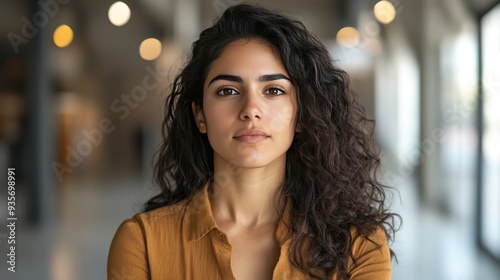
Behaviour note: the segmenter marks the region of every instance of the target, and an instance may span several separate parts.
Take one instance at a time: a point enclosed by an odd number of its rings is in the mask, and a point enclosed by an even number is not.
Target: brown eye
[[[271,88],[267,90],[264,93],[271,96],[277,96],[281,95],[285,93],[284,90],[283,90],[279,88]]]
[[[221,89],[217,92],[217,95],[225,96],[228,95],[234,95],[239,93],[235,90],[230,88],[223,88]]]

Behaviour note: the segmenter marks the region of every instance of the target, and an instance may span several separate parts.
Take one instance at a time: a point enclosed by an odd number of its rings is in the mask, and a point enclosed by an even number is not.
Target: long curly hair
[[[156,158],[154,176],[161,192],[144,204],[144,212],[192,198],[214,175],[213,151],[206,135],[199,132],[191,108],[192,100],[201,109],[203,102],[203,85],[211,62],[215,60],[229,43],[239,39],[260,39],[269,43],[277,50],[297,92],[297,124],[300,128],[286,154],[286,176],[279,193],[281,200],[290,199],[291,205],[289,232],[292,239],[289,254],[290,262],[306,274],[317,279],[327,279],[335,273],[340,277],[349,278],[347,266],[350,257],[353,262],[351,228],[355,227],[360,235],[367,235],[382,227],[388,240],[392,240],[396,231],[395,220],[399,215],[389,212],[386,203],[386,187],[375,178],[380,162],[373,134],[374,121],[367,119],[363,108],[357,101],[356,94],[352,91],[347,73],[337,67],[324,45],[306,29],[302,23],[280,14],[255,5],[240,4],[228,8],[213,26],[202,31],[198,40],[193,43],[187,62],[174,80],[166,101],[165,116],[162,126],[163,141]]]

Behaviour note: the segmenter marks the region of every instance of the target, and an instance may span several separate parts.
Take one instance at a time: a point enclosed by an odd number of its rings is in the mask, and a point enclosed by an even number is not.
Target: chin
[[[270,161],[261,159],[240,159],[236,161],[234,161],[237,166],[241,168],[249,168],[247,169],[256,168],[260,168],[268,166],[270,163]]]
[[[262,155],[258,154],[260,155],[253,155],[242,157],[234,161],[233,161],[238,167],[251,169],[256,168],[270,167],[277,164],[280,165],[281,161],[282,160],[283,160],[283,164],[285,164],[284,159],[285,161],[285,157],[281,157],[273,158],[269,157],[269,155]]]
[[[257,168],[270,167],[274,165],[280,166],[285,163],[286,158],[285,154],[281,155],[275,153],[271,153],[274,151],[263,151],[265,150],[257,151],[253,151],[247,150],[246,153],[232,151],[229,153],[218,153],[216,152],[214,156],[221,166],[222,170],[233,170],[234,167],[246,169],[253,169]]]

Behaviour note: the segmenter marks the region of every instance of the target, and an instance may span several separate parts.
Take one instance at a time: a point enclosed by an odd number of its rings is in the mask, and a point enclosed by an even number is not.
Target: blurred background
[[[152,158],[160,140],[160,126],[166,90],[183,61],[190,45],[229,5],[243,2],[235,0],[146,0],[117,2],[109,0],[2,0],[0,7],[0,180],[0,221],[1,279],[105,279],[108,248],[115,231],[121,222],[140,210],[142,204],[156,192],[152,179]],[[302,21],[327,46],[338,65],[351,75],[353,85],[371,118],[376,119],[376,135],[383,159],[382,180],[396,189],[391,198],[391,208],[403,216],[403,224],[393,245],[399,261],[393,265],[393,279],[441,279],[445,280],[500,279],[500,114],[497,110],[500,106],[500,3],[495,0],[315,0],[252,1],[283,12]],[[16,217],[15,240],[16,273],[8,272],[10,223]],[[8,210],[8,168],[15,173],[15,208],[12,216]],[[117,270],[115,279],[128,279]]]

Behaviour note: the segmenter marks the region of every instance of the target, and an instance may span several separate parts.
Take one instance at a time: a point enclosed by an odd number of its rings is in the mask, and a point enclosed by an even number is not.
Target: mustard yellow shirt
[[[158,280],[168,279],[225,280],[234,279],[231,268],[231,245],[226,234],[219,229],[212,214],[207,191],[207,185],[190,200],[186,200],[177,204],[163,207],[144,213],[137,214],[133,217],[124,221],[117,230],[111,244],[108,257],[107,270],[107,280],[143,280],[147,279]],[[368,237],[382,247],[380,248],[351,229],[353,237],[353,253],[357,261],[356,267],[350,261],[348,267],[353,280],[381,280],[390,279],[391,267],[389,248],[384,233],[381,229]],[[311,279],[290,263],[288,253],[290,240],[286,238],[286,226],[282,221],[278,226],[276,232],[276,238],[281,247],[281,254],[273,273],[273,280],[290,280]],[[339,280],[338,276],[333,276],[332,280]]]

